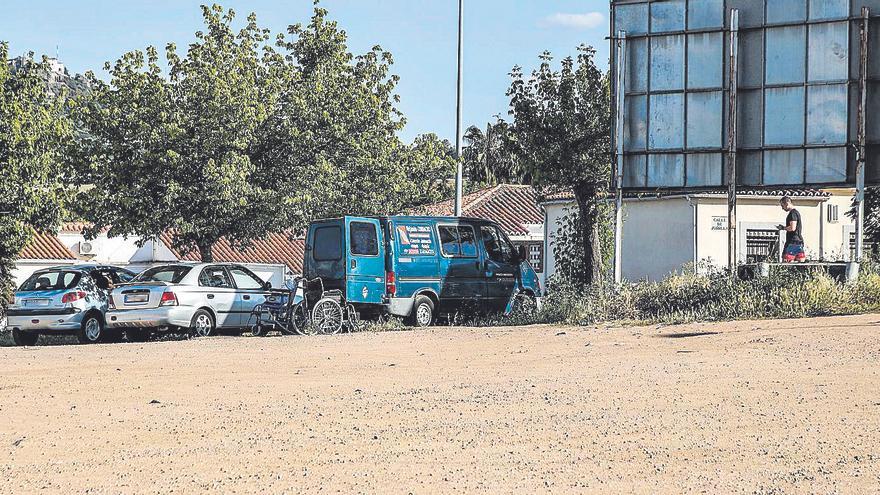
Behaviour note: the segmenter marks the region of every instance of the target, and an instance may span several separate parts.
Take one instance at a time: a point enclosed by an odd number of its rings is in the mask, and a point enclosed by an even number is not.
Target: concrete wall
[[[655,200],[627,200],[624,205],[623,246],[623,258],[622,269],[624,278],[633,281],[645,279],[660,280],[672,272],[679,270],[683,265],[694,261],[693,209],[684,198],[659,201]],[[556,271],[556,262],[553,250],[562,220],[568,213],[576,208],[574,202],[554,202],[545,205],[547,236],[545,242],[545,276],[549,279]]]
[[[728,242],[726,197],[694,194],[688,199],[684,197],[669,197],[661,199],[626,200],[624,204],[623,247],[623,275],[626,280],[658,280],[694,261],[707,262],[719,268],[727,268],[727,246]],[[849,259],[848,239],[855,226],[847,215],[852,199],[849,191],[843,190],[828,198],[794,198],[794,205],[801,214],[806,251],[809,259],[835,261]],[[745,233],[747,228],[772,228],[785,222],[786,214],[779,205],[779,196],[753,197],[738,198],[738,250],[741,261],[746,258]],[[556,262],[553,249],[561,221],[567,212],[575,208],[574,201],[545,203],[547,237],[545,241],[545,273],[548,278],[556,272]],[[829,223],[827,211],[830,206],[837,206],[839,219]]]
[[[680,271],[684,264],[694,263],[694,209],[685,198],[671,198],[662,200],[632,200],[624,202],[623,247],[622,270],[623,278],[628,281],[649,280],[654,281],[663,279],[673,272]]]

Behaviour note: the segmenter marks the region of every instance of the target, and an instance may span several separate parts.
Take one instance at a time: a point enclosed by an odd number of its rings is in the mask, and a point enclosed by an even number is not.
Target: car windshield
[[[148,269],[133,278],[131,282],[149,282],[153,281],[175,283],[179,283],[190,271],[192,267],[188,266],[161,266]]]
[[[54,270],[48,271],[37,272],[31,275],[22,285],[19,290],[21,292],[70,289],[78,285],[82,275],[81,272],[75,271]]]

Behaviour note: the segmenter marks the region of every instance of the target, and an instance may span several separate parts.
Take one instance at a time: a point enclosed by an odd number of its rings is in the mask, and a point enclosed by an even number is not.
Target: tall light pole
[[[463,42],[464,0],[459,0],[458,35],[457,89],[456,130],[456,160],[455,201],[454,216],[461,216],[462,212],[462,183],[463,179],[462,162],[462,131],[461,127],[462,123],[462,106],[463,72],[462,64],[463,58]]]

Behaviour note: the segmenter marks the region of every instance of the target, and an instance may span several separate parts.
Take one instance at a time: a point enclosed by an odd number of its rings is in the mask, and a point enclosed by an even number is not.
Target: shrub
[[[864,271],[856,283],[843,284],[822,272],[800,273],[785,269],[776,269],[768,277],[751,280],[732,280],[723,273],[699,274],[693,271],[673,275],[660,282],[629,283],[618,286],[596,286],[580,291],[568,285],[557,283],[551,284],[543,308],[534,316],[534,321],[583,325],[603,322],[686,323],[684,322],[772,318],[789,318],[849,314],[880,310],[880,274],[871,269]]]

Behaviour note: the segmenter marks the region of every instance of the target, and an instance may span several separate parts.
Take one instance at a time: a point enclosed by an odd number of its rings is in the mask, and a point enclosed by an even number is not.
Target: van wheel
[[[14,342],[16,346],[35,346],[39,338],[39,333],[25,332],[17,329],[13,329],[11,333]]]
[[[214,321],[211,315],[206,311],[201,309],[196,311],[191,321],[190,330],[191,337],[207,337],[214,334]]]
[[[420,295],[416,297],[411,315],[408,322],[411,326],[420,327],[425,327],[430,326],[433,322],[435,317],[434,310],[434,303],[428,296]]]
[[[100,318],[100,317],[94,314],[90,314],[85,317],[77,334],[78,341],[82,344],[92,344],[100,342],[104,333],[103,323]]]

